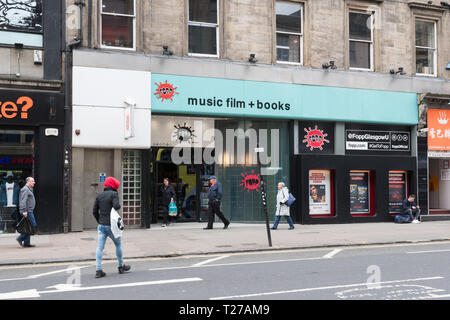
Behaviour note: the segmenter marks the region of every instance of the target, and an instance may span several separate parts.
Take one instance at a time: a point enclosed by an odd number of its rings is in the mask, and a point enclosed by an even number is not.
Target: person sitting
[[[416,202],[416,198],[414,194],[412,194],[408,196],[408,198],[403,201],[402,205],[402,209],[403,215],[408,215],[412,221],[412,223],[420,223],[420,208],[417,204]]]

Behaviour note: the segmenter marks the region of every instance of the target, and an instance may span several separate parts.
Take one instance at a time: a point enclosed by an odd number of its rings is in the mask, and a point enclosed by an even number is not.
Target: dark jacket
[[[176,202],[176,194],[174,189],[173,186],[169,184],[166,188],[163,184],[160,188],[160,194],[162,198],[162,205],[166,206],[167,207],[170,203],[172,197]]]
[[[210,202],[215,201],[213,200],[218,200],[220,201],[222,197],[222,185],[217,180],[213,187],[212,185],[209,189],[208,194],[208,198]]]
[[[110,187],[106,187],[103,192],[97,195],[94,205],[93,210],[93,214],[98,223],[106,226],[110,226],[110,217],[111,209],[114,207],[115,210],[119,210],[121,207],[119,203],[119,199],[117,191]]]
[[[409,209],[413,210],[412,207],[417,207],[417,204],[415,199],[413,202],[409,202],[408,199],[404,199],[402,205],[402,209],[403,213],[407,213],[405,212]]]

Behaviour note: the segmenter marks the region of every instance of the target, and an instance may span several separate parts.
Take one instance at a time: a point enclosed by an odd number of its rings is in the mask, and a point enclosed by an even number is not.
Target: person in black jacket
[[[165,227],[170,224],[170,218],[171,218],[168,214],[168,207],[170,203],[171,202],[176,200],[176,194],[174,189],[172,185],[169,184],[169,180],[168,178],[164,178],[163,180],[163,184],[160,188],[159,192],[161,197],[161,202],[163,209],[163,222],[162,227]]]
[[[118,268],[119,274],[123,274],[124,272],[129,271],[131,267],[123,263],[123,256],[121,238],[115,238],[112,232],[111,227],[110,216],[112,208],[118,210],[121,208],[117,191],[121,183],[116,179],[112,177],[107,177],[104,183],[104,191],[96,197],[93,209],[93,214],[98,224],[98,246],[96,252],[96,278],[100,278],[106,275],[102,269],[102,255],[107,237],[110,237],[114,242],[116,249],[116,254],[118,261]]]
[[[404,215],[408,215],[411,217],[412,223],[420,223],[420,207],[417,205],[414,194],[410,194],[408,198],[403,201],[402,206],[402,210]]]

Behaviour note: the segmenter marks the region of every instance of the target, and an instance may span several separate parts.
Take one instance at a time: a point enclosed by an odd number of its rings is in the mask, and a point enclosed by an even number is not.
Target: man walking
[[[224,224],[223,229],[227,229],[230,223],[224,216],[220,209],[220,204],[222,196],[222,187],[215,176],[212,176],[209,178],[210,182],[210,187],[208,193],[208,223],[204,230],[213,229],[213,225],[215,214],[221,219]]]
[[[36,201],[33,193],[33,189],[35,185],[35,180],[31,177],[27,177],[25,186],[20,190],[19,197],[19,212],[21,216],[29,219],[33,225],[36,230],[37,224],[34,215],[34,210]],[[35,246],[30,244],[31,235],[21,234],[16,239],[20,246],[25,247],[33,247]]]
[[[117,211],[121,208],[119,201],[117,190],[121,183],[116,179],[112,177],[107,177],[104,183],[104,191],[96,197],[93,209],[93,214],[98,223],[98,246],[96,252],[96,278],[100,278],[106,276],[102,269],[102,255],[105,245],[107,237],[111,238],[115,245],[116,249],[116,254],[118,262],[118,270],[119,274],[123,274],[124,272],[129,271],[131,267],[123,263],[123,256],[121,238],[115,238],[115,237],[111,229],[111,211],[113,207]]]

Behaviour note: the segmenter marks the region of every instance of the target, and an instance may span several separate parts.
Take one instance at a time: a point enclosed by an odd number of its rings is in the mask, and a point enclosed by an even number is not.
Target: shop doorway
[[[171,157],[172,148],[165,148],[153,147],[151,154],[151,167],[150,178],[151,182],[150,203],[152,210],[152,223],[159,223],[163,221],[163,209],[161,189],[164,178],[168,178],[176,193],[176,202],[178,210],[178,216],[172,221],[181,222],[198,222],[207,220],[208,201],[207,196],[209,188],[209,183],[208,178],[214,174],[214,165],[200,164],[187,164],[177,165],[172,162]]]
[[[31,130],[13,130],[0,128],[0,233],[4,233],[15,232],[13,223],[18,212],[19,193],[21,188],[25,185],[26,178],[30,176],[34,176],[34,159],[35,133]]]
[[[450,193],[450,159],[437,159],[429,158],[429,214],[450,214],[450,197],[448,196]]]

